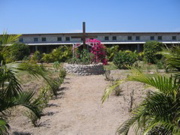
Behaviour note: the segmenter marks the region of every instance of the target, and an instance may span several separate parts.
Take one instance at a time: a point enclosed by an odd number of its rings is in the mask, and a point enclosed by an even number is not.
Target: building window
[[[70,41],[70,37],[66,37],[66,41]]]
[[[62,41],[62,38],[61,37],[57,37],[57,41]]]
[[[158,40],[162,40],[162,36],[158,36]]]
[[[132,40],[132,36],[128,36],[128,40]]]
[[[172,40],[176,40],[176,36],[172,36]]]
[[[21,38],[20,37],[19,42],[23,42],[23,38]]]
[[[140,36],[136,36],[136,40],[139,41],[140,40]]]
[[[154,36],[150,36],[150,40],[154,40]]]
[[[114,36],[113,35],[112,40],[117,40],[117,38],[118,37]]]
[[[34,42],[38,42],[38,38],[34,38]]]
[[[45,42],[46,41],[46,37],[42,37],[42,41]]]
[[[109,37],[107,36],[105,36],[105,40],[109,40]]]

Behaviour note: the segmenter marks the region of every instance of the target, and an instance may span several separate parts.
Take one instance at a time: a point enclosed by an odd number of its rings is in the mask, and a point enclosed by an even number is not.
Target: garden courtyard
[[[4,34],[1,38],[1,44],[0,59],[1,63],[0,68],[0,135],[6,135],[9,133],[13,135],[93,135],[109,135],[116,134],[127,135],[139,134],[158,135],[162,134],[173,135],[179,135],[180,131],[180,121],[179,117],[180,103],[180,57],[180,46],[172,46],[169,48],[161,43],[156,41],[149,41],[145,43],[143,52],[139,52],[127,50],[120,50],[119,46],[105,47],[99,40],[93,39],[89,39],[86,44],[70,47],[64,46],[54,49],[51,53],[47,54],[37,51],[30,56],[29,48],[25,44],[17,43],[16,40],[20,35],[10,35]],[[6,47],[7,43],[15,43]]]
[[[111,135],[116,133],[117,127],[129,118],[130,113],[129,111],[130,93],[135,89],[134,100],[134,106],[142,99],[143,93],[142,89],[144,89],[142,84],[135,82],[127,83],[122,86],[122,92],[120,96],[116,96],[113,94],[106,102],[102,104],[101,98],[103,94],[105,89],[111,82],[105,80],[105,76],[103,75],[79,76],[68,74],[58,93],[57,99],[50,100],[47,107],[43,111],[44,116],[40,119],[38,128],[33,126],[28,118],[24,116],[20,115],[15,117],[11,117],[10,123],[11,127],[11,134],[19,135],[17,134],[27,135],[31,134],[36,135],[94,135]],[[118,76],[125,77],[128,71],[124,71],[114,70],[111,75],[117,78]]]

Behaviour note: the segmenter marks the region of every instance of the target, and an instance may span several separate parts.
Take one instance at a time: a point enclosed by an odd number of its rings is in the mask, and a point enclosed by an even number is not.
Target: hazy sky
[[[8,31],[8,33],[50,33],[73,32],[78,32],[82,31],[82,22],[85,21],[87,28],[87,32],[140,32],[180,32],[180,0],[0,0],[0,34],[4,31]]]

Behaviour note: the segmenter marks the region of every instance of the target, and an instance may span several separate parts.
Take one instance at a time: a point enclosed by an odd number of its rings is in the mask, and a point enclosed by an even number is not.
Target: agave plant
[[[171,77],[159,75],[160,74],[145,74],[138,70],[134,70],[132,75],[131,75],[125,80],[123,81],[135,81],[144,83],[151,86],[155,88],[155,90],[148,93],[147,96],[141,104],[134,110],[133,111],[133,116],[122,124],[122,125],[118,128],[117,133],[127,135],[129,131],[129,130],[132,126],[136,126],[136,133],[139,135],[143,134],[152,135],[178,135],[180,132],[180,84],[178,78],[176,77],[171,76]],[[105,100],[113,90],[113,89],[112,85],[110,89],[109,87],[105,92],[103,98],[102,96],[102,101],[106,101]],[[115,85],[122,83],[122,81],[118,81],[120,82]]]

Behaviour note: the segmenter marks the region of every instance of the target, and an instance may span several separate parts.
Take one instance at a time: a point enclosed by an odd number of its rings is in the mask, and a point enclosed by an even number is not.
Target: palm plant
[[[122,124],[118,129],[117,131],[120,135],[121,134],[127,135],[131,126],[136,126],[137,130],[137,134],[159,135],[161,134],[164,135],[168,134],[169,135],[178,135],[180,132],[180,86],[178,78],[174,77],[170,77],[164,76],[157,74],[145,74],[138,70],[134,70],[132,75],[128,77],[125,81],[135,81],[145,83],[157,89],[148,93],[147,96],[144,100],[133,112],[133,116]],[[106,101],[105,100],[113,90],[113,86],[112,88],[107,89],[102,98],[102,101]],[[116,85],[121,83],[123,81],[119,81]]]
[[[7,113],[6,113],[10,108],[15,107],[20,105],[25,107],[32,111],[32,113],[38,117],[39,119],[40,115],[40,111],[38,107],[39,101],[34,99],[33,100],[34,93],[32,92],[23,92],[22,89],[21,85],[17,77],[16,76],[16,72],[18,72],[18,68],[15,70],[10,66],[8,66],[2,62],[1,61],[0,70],[0,134],[5,134],[7,133],[10,126],[8,124],[6,120]],[[0,44],[1,46],[5,45],[10,44],[16,41],[20,35],[7,35],[5,32],[4,34],[0,36]],[[39,76],[44,76],[43,71],[40,71],[40,67],[39,70],[34,70],[30,73],[33,75],[38,77]],[[22,69],[22,67],[20,68],[19,69],[24,70],[28,69],[28,68],[24,66]]]
[[[160,54],[164,56],[165,57],[165,61],[167,66],[167,69],[178,69],[176,70],[180,71],[180,46],[175,46],[171,48],[168,48],[164,49],[160,52],[157,53]]]

